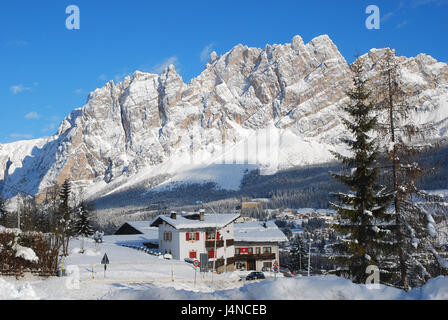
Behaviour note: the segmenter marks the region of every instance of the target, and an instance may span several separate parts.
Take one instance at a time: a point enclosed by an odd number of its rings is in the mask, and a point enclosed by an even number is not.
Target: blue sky
[[[263,48],[267,44],[290,42],[294,35],[300,34],[306,43],[320,34],[328,34],[348,61],[352,62],[356,51],[362,54],[373,48],[394,47],[398,54],[410,57],[424,52],[440,61],[448,62],[448,0],[367,1],[357,0],[335,1],[262,0],[228,1],[201,0],[197,1],[89,0],[52,0],[31,1],[0,1],[0,92],[1,98],[0,143],[51,135],[55,133],[59,124],[70,111],[83,105],[89,92],[111,80],[117,81],[136,70],[159,73],[168,63],[173,63],[185,82],[200,74],[211,50],[223,54],[239,43]],[[365,26],[365,21],[369,15],[365,13],[366,7],[371,4],[379,6],[381,21],[380,30],[368,30]],[[67,5],[78,5],[80,12],[80,30],[68,30],[65,25]]]

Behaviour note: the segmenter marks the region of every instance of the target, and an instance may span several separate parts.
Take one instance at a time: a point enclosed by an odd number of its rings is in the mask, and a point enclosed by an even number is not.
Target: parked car
[[[246,280],[252,280],[261,279],[265,279],[264,273],[262,272],[254,271],[256,272],[251,272],[246,278]]]

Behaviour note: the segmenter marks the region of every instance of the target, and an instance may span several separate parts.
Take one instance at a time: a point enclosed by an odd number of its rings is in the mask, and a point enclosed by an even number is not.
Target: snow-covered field
[[[19,280],[8,277],[0,277],[0,299],[200,299],[239,299],[243,300],[272,299],[439,299],[448,300],[448,277],[440,277],[432,280],[420,289],[415,289],[408,293],[381,285],[379,289],[373,289],[363,285],[356,285],[347,280],[333,276],[307,277],[289,278],[267,274],[267,279],[249,282],[244,280],[240,281],[247,273],[239,271],[226,273],[218,275],[209,273],[204,275],[197,273],[195,282],[195,271],[191,265],[182,261],[168,260],[137,250],[120,246],[116,244],[120,236],[108,236],[101,245],[86,240],[84,254],[79,253],[80,241],[74,239],[71,244],[71,255],[63,262],[69,276],[44,279],[28,276]],[[100,262],[106,252],[110,261],[105,277],[103,267]]]

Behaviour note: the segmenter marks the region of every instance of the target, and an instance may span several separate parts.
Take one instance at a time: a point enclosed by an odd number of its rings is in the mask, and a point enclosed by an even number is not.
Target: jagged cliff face
[[[199,152],[207,158],[213,159],[245,139],[250,142],[250,134],[268,127],[279,135],[279,167],[324,162],[332,159],[328,149],[339,147],[343,130],[338,118],[338,108],[345,100],[345,90],[351,86],[350,68],[328,36],[320,36],[306,44],[296,35],[290,44],[267,46],[262,49],[238,45],[222,56],[212,53],[210,59],[201,75],[185,84],[172,65],[161,75],[136,72],[119,84],[111,82],[91,93],[85,106],[72,112],[61,124],[56,135],[50,138],[4,145],[0,145],[0,179],[4,179],[2,194],[7,197],[12,196],[19,190],[35,194],[56,183],[60,185],[66,178],[98,189],[120,178],[138,176],[142,171],[151,175],[163,174],[163,166],[182,170],[185,159],[194,159]],[[440,125],[439,136],[447,136],[448,102],[448,66],[422,54],[414,58],[399,57],[402,80],[412,95],[412,103],[417,106],[431,109],[430,115],[421,121],[436,120]],[[385,51],[374,49],[360,58],[373,79],[378,76],[377,61]]]

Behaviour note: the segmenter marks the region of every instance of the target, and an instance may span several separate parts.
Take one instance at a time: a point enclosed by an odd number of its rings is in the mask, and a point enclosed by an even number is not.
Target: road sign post
[[[101,264],[105,265],[104,266],[104,279],[106,276],[107,264],[109,264],[109,260],[107,255],[106,252],[102,259]]]
[[[208,270],[208,254],[206,253],[201,253],[200,256],[200,272],[207,272]]]
[[[199,261],[195,259],[193,262],[193,266],[195,271],[194,286],[195,288],[196,284],[197,270],[198,266],[199,268],[200,263]]]
[[[279,269],[278,265],[278,261],[275,261],[273,265],[274,274],[274,278],[276,281],[276,275]]]

